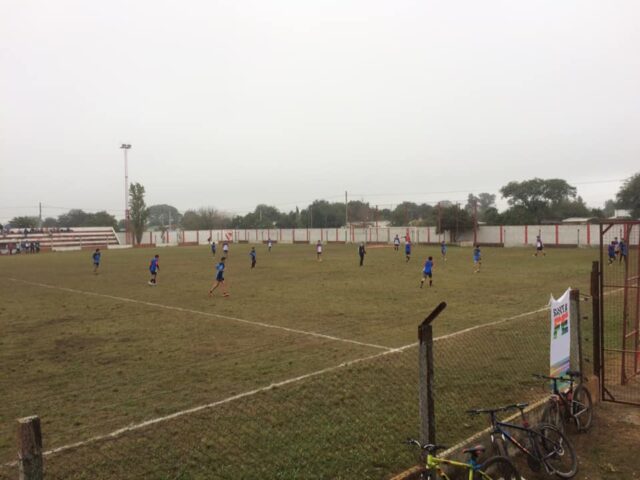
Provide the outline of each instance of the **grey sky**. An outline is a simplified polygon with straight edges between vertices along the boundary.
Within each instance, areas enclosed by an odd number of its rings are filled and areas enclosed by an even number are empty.
[[[77,207],[92,211],[104,208],[121,217],[124,208],[122,142],[130,142],[130,179],[146,185],[148,203],[170,203],[181,209],[208,205],[231,211],[247,211],[261,201],[287,210],[320,197],[338,201],[346,191],[373,204],[388,205],[404,199],[431,202],[441,199],[464,200],[467,192],[496,191],[507,182],[539,176],[567,178],[591,206],[599,206],[618,191],[619,183],[585,183],[625,178],[640,170],[640,56],[639,1],[566,0],[560,1],[270,1],[57,1],[2,0],[0,20],[0,220],[38,212],[31,206]],[[45,214],[55,216],[65,211],[46,207]]]

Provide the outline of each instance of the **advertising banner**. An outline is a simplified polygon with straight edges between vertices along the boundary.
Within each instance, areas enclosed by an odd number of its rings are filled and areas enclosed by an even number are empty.
[[[557,300],[551,296],[550,303],[550,318],[551,324],[550,347],[550,376],[563,376],[570,368],[570,349],[571,345],[570,324],[570,288]]]

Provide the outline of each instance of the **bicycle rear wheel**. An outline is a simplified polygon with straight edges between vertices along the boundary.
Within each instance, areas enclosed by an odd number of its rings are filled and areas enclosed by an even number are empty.
[[[551,398],[543,410],[542,417],[542,422],[546,424],[550,424],[554,426],[563,432],[565,431],[564,427],[564,423],[560,406],[558,401]]]
[[[584,385],[580,385],[575,389],[571,406],[573,418],[575,419],[576,425],[578,431],[585,431],[589,429],[592,423],[593,416],[592,401],[591,395],[588,389]]]
[[[521,478],[516,467],[514,465],[508,458],[500,456],[490,458],[482,464],[480,471],[474,472],[474,480],[520,480]]]
[[[542,460],[559,478],[571,478],[576,475],[578,467],[577,458],[573,447],[565,434],[554,426],[542,424],[537,429],[537,438],[539,452],[542,456]]]

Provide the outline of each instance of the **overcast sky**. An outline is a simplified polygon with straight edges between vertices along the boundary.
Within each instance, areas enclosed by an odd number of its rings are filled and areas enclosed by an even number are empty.
[[[168,203],[182,209],[209,205],[233,212],[246,212],[262,201],[287,211],[317,198],[340,200],[348,189],[351,197],[384,206],[406,199],[415,201],[464,200],[468,192],[495,191],[510,180],[558,177],[568,179],[591,206],[599,206],[619,189],[620,180],[640,171],[640,4],[637,0],[461,1],[286,0],[172,1],[0,0],[0,221],[19,215],[36,214],[39,200],[45,205],[45,216],[57,216],[68,208],[105,209],[121,217],[124,205],[122,141],[133,144],[129,158],[130,179],[146,186],[147,204]]]

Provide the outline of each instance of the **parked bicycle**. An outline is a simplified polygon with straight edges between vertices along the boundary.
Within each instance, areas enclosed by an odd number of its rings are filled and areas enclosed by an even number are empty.
[[[462,451],[470,456],[467,463],[436,457],[437,450],[446,450],[448,447],[441,445],[427,444],[423,445],[417,440],[411,439],[407,439],[406,444],[418,446],[421,450],[421,459],[424,458],[425,464],[425,469],[421,474],[421,480],[450,480],[451,476],[441,467],[448,466],[456,470],[462,470],[466,471],[468,480],[520,480],[521,478],[516,468],[513,464],[510,459],[500,456],[495,456],[490,458],[483,462],[479,462],[480,456],[484,453],[485,449],[482,444]],[[426,452],[426,459],[424,456]]]
[[[490,417],[491,429],[491,441],[499,455],[508,456],[507,446],[509,443],[525,454],[529,468],[535,472],[540,471],[543,467],[548,475],[555,475],[561,478],[571,478],[576,475],[578,466],[574,449],[564,433],[552,425],[543,423],[533,428],[529,424],[524,411],[528,404],[520,403],[496,408],[468,410],[468,413],[474,415],[486,414]],[[500,421],[497,417],[498,413],[511,411],[516,409],[520,411],[521,425]],[[516,438],[513,431],[517,431],[523,434],[520,438]]]
[[[568,371],[565,376],[552,377],[538,374],[532,376],[539,378],[553,381],[553,392],[543,412],[542,416],[543,422],[552,424],[564,432],[566,422],[573,422],[578,431],[585,431],[589,429],[592,423],[593,415],[591,394],[581,381],[574,390],[575,378],[582,378],[581,373],[576,371]],[[567,390],[561,391],[559,387],[559,382],[568,382],[569,386]]]

